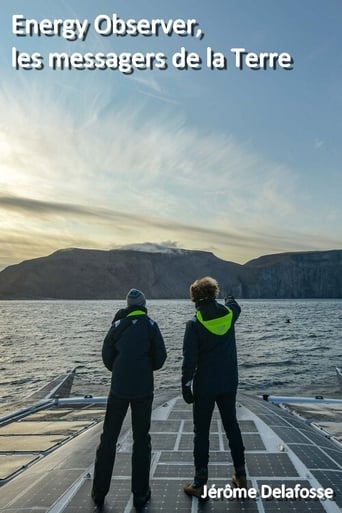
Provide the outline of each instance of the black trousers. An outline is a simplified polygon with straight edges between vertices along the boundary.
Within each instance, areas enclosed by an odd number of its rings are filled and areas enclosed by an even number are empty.
[[[195,401],[193,405],[194,435],[194,458],[196,473],[202,474],[202,471],[208,467],[209,455],[209,432],[213,411],[216,403],[218,407],[223,425],[228,441],[235,470],[244,466],[245,462],[244,452],[245,450],[243,443],[240,428],[236,416],[236,394],[224,394],[216,396],[195,396]]]
[[[98,448],[96,453],[94,473],[93,490],[96,497],[103,499],[109,490],[116,454],[116,446],[123,422],[129,406],[131,407],[131,414],[133,438],[132,465],[132,477],[131,490],[135,496],[141,496],[145,495],[149,487],[149,478],[151,458],[151,439],[149,433],[151,418],[153,395],[142,398],[129,400],[120,398],[111,394],[108,399],[106,414],[104,421],[103,430]]]

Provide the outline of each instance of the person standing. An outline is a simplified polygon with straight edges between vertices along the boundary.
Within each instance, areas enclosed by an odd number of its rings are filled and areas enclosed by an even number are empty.
[[[225,301],[225,305],[218,303],[216,299],[219,293],[219,287],[216,280],[208,276],[195,281],[190,287],[190,296],[196,307],[196,313],[194,318],[187,322],[183,341],[182,394],[186,403],[193,404],[194,442],[194,454],[195,474],[193,482],[184,485],[184,491],[189,495],[200,497],[208,478],[209,444],[209,434],[211,420],[215,404],[217,404],[224,429],[228,439],[235,472],[232,479],[234,485],[243,488],[247,487],[245,464],[244,447],[240,429],[236,416],[236,397],[238,382],[238,370],[236,344],[234,326],[241,312],[240,306],[231,295]]]
[[[102,356],[104,364],[112,373],[111,385],[101,438],[96,453],[93,484],[91,494],[92,498],[98,509],[102,509],[105,497],[109,491],[116,453],[116,445],[127,410],[130,405],[131,411],[133,439],[132,462],[132,477],[131,488],[133,495],[133,503],[136,508],[143,507],[150,498],[151,494],[149,479],[151,456],[151,439],[149,433],[151,417],[153,396],[153,371],[160,369],[163,365],[167,356],[164,341],[157,324],[147,314],[146,299],[143,293],[136,289],[131,289],[127,295],[127,307],[118,311],[115,316],[112,325],[103,341]]]

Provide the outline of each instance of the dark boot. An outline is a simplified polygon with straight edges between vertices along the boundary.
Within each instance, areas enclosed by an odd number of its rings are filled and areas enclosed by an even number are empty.
[[[91,495],[91,497],[93,501],[97,508],[97,511],[101,511],[103,510],[104,502],[104,497],[100,497],[95,494],[94,490],[92,490]]]
[[[235,469],[235,473],[232,477],[232,481],[234,486],[238,488],[248,489],[247,488],[247,484],[246,471],[244,466],[242,466]]]
[[[151,497],[151,489],[149,488],[145,495],[139,496],[134,495],[133,499],[133,503],[134,507],[138,509],[143,508],[150,499]]]
[[[186,494],[200,498],[203,493],[204,487],[204,486],[207,482],[208,476],[208,470],[205,468],[198,470],[195,475],[194,480],[192,483],[188,483],[184,485],[183,489]]]

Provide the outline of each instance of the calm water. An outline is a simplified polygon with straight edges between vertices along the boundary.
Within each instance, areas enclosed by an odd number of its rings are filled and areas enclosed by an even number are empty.
[[[125,305],[123,301],[2,301],[0,305],[0,372],[0,395],[2,403],[23,399],[40,388],[56,376],[79,365],[74,392],[81,394],[107,395],[111,375],[102,365],[101,352],[103,339],[111,323],[115,311]],[[236,327],[240,375],[240,388],[258,393],[291,394],[342,396],[336,377],[335,366],[342,366],[342,300],[313,300],[255,301],[241,301],[242,313]],[[148,302],[149,315],[157,321],[164,336],[168,352],[168,358],[164,369],[155,373],[156,389],[174,388],[178,393],[182,355],[182,340],[186,320],[192,317],[194,310],[191,301],[161,300]]]

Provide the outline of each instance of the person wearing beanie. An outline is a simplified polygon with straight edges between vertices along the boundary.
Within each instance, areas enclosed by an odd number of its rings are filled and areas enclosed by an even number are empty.
[[[203,494],[203,490],[208,478],[209,444],[210,424],[215,404],[217,404],[225,432],[228,439],[235,472],[232,478],[234,486],[242,488],[247,488],[244,449],[240,428],[236,416],[236,395],[238,383],[238,375],[237,356],[234,326],[240,314],[241,308],[232,296],[227,298],[224,305],[217,302],[219,288],[216,280],[207,276],[194,282],[190,287],[190,296],[196,307],[196,313],[194,318],[187,322],[183,343],[182,392],[184,401],[189,404],[193,403],[194,441],[194,452],[195,474],[193,482],[185,485],[183,490],[189,495],[199,497]]]
[[[144,295],[140,290],[132,288],[128,293],[126,297],[127,305],[128,307],[133,306],[145,306],[146,304],[146,299]]]
[[[93,500],[99,511],[103,508],[105,497],[109,491],[116,453],[116,445],[127,410],[131,408],[133,440],[131,489],[133,494],[133,503],[136,508],[142,508],[150,498],[151,494],[149,482],[151,455],[151,439],[149,433],[151,417],[153,396],[153,371],[160,369],[163,365],[167,356],[164,341],[157,323],[147,315],[146,300],[145,295],[140,290],[132,288],[126,296],[127,306],[116,313],[112,325],[103,341],[102,354],[103,364],[112,372],[111,385],[101,438],[96,452],[93,483],[91,494]]]

